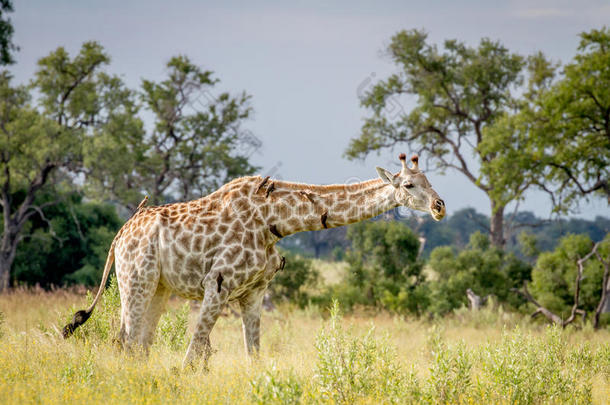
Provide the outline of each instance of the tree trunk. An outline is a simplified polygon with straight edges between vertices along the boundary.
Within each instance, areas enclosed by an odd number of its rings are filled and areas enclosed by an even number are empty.
[[[477,311],[481,309],[485,304],[487,302],[488,296],[482,297],[476,294],[472,289],[468,288],[466,291],[467,297],[470,303],[470,307],[472,311]]]
[[[11,268],[15,257],[18,240],[16,235],[5,224],[0,245],[0,293],[5,292],[10,286],[10,278]]]
[[[493,246],[500,248],[503,248],[505,243],[504,234],[503,224],[504,220],[504,212],[505,206],[499,205],[492,201],[491,206],[492,214],[491,212],[490,233],[490,240]]]

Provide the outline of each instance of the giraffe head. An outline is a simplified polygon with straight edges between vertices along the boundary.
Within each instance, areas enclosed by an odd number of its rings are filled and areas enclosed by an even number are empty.
[[[445,216],[446,210],[444,202],[432,187],[423,172],[418,169],[418,156],[414,155],[411,159],[412,164],[410,168],[407,166],[405,153],[398,155],[402,165],[401,171],[395,175],[385,169],[378,167],[376,169],[379,175],[384,182],[391,185],[395,188],[394,196],[396,203],[420,211],[429,212],[436,221],[440,221]]]

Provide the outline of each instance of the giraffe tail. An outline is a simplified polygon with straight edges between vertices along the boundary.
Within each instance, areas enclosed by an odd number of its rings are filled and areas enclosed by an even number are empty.
[[[95,306],[103,293],[114,259],[115,238],[112,243],[110,248],[105,266],[102,280],[95,298],[87,310],[80,310],[75,313],[71,322],[64,326],[62,333],[65,340],[72,335],[76,329],[87,321],[91,315]]]

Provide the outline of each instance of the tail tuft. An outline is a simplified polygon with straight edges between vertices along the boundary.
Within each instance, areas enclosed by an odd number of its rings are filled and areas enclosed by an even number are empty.
[[[71,336],[76,329],[87,321],[91,315],[92,311],[80,310],[75,313],[71,323],[67,324],[64,328],[62,333],[65,340],[66,339]]]

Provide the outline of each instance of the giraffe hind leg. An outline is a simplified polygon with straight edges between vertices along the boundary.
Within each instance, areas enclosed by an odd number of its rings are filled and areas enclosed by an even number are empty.
[[[266,288],[251,292],[250,294],[240,301],[240,305],[242,316],[242,326],[245,350],[250,357],[257,357],[260,349],[260,323],[262,304],[263,299]]]
[[[117,271],[121,301],[121,328],[119,334],[119,339],[125,349],[132,350],[139,348],[147,351],[150,341],[150,324],[154,323],[156,328],[156,323],[167,298],[162,296],[167,293],[159,287],[159,270],[153,265],[149,265],[147,269],[136,269],[134,265],[126,265],[118,264]],[[155,310],[154,319],[148,312],[151,308]]]
[[[157,326],[161,315],[165,312],[168,299],[170,294],[170,290],[161,284],[158,284],[157,289],[149,304],[148,308],[144,313],[139,341],[144,348],[148,348],[153,342]]]

